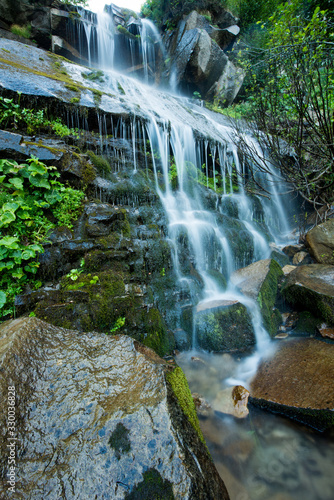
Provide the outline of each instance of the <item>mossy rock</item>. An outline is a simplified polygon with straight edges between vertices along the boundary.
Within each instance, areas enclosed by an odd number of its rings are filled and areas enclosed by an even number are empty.
[[[220,301],[220,304],[214,303],[208,303],[205,309],[195,313],[193,320],[198,346],[206,350],[217,352],[240,351],[245,351],[253,348],[256,342],[254,332],[250,315],[245,306],[239,302],[231,301]],[[200,304],[197,308],[199,310]]]
[[[171,352],[174,347],[175,343],[172,333],[168,331],[159,310],[155,308],[152,308],[148,312],[143,310],[141,317],[141,327],[144,331],[139,340],[146,346],[151,348],[161,356],[163,356]]]
[[[260,289],[257,300],[259,304],[263,320],[264,326],[272,337],[276,335],[278,328],[282,321],[281,315],[274,305],[276,301],[278,285],[281,277],[283,277],[283,272],[279,264],[272,258],[269,265],[269,270],[265,279]]]

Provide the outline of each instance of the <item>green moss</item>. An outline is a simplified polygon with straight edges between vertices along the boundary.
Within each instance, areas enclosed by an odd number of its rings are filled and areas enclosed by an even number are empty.
[[[129,493],[125,495],[126,500],[174,500],[174,496],[172,487],[172,483],[166,479],[164,480],[159,472],[152,468],[144,472],[142,481],[136,485],[134,489]]]
[[[14,34],[20,36],[24,38],[29,39],[31,38],[31,24],[29,24],[21,26],[16,24],[14,24],[10,27],[10,31]]]
[[[131,443],[129,437],[129,430],[121,423],[117,423],[116,427],[110,437],[108,442],[111,448],[115,450],[116,459],[120,460],[122,454],[127,453],[131,450]]]
[[[76,104],[80,102],[80,98],[76,97],[72,98],[69,103]]]
[[[92,183],[96,177],[96,172],[93,166],[88,163],[87,162],[83,169],[82,174],[83,181],[85,185]]]
[[[79,88],[76,85],[72,84],[66,84],[65,87],[67,89],[74,92],[79,92]]]
[[[296,284],[282,289],[282,293],[287,301],[294,306],[301,310],[311,311],[314,315],[314,316],[322,318],[325,322],[331,325],[334,325],[334,298],[317,292],[300,285]]]
[[[118,91],[119,89],[120,94],[125,95],[125,92],[123,88],[119,82],[117,84]]]
[[[200,427],[194,403],[189,387],[187,380],[181,368],[177,366],[173,371],[167,374],[167,380],[170,384],[175,395],[176,396],[180,406],[187,417],[192,426],[198,435],[201,441],[206,445],[205,440]]]
[[[263,320],[264,325],[271,336],[275,336],[279,325],[282,321],[281,316],[277,309],[274,308],[277,294],[277,289],[279,278],[284,275],[280,265],[276,261],[272,259],[269,266],[269,271],[261,287],[257,300],[259,304]]]
[[[87,150],[87,154],[100,175],[103,176],[107,176],[105,175],[111,173],[111,168],[110,164],[106,158],[102,156],[98,155],[96,155],[93,151]]]
[[[82,77],[91,81],[96,81],[102,83],[105,81],[103,77],[104,75],[103,71],[101,70],[93,70],[88,73],[81,72],[82,76]]]
[[[117,27],[117,31],[121,34],[132,40],[137,40],[138,38],[137,36],[131,33],[124,27],[122,25],[118,25]]]
[[[167,330],[160,313],[158,309],[154,308],[151,308],[148,313],[145,310],[142,314],[142,322],[145,332],[141,340],[143,344],[152,349],[161,356],[171,352],[171,348],[170,341]]]

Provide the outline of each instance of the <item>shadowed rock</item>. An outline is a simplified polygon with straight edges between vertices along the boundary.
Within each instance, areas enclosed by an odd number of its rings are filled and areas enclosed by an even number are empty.
[[[315,227],[307,233],[306,238],[306,243],[309,248],[311,253],[317,261],[322,264],[329,264],[334,265],[334,219],[331,219],[326,221],[326,222]]]

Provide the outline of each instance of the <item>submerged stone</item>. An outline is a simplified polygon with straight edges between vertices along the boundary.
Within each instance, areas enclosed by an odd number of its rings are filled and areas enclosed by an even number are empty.
[[[4,323],[0,328],[1,390],[2,398],[7,397],[8,387],[15,386],[18,447],[17,464],[21,479],[16,483],[16,494],[25,498],[43,499],[74,498],[150,499],[157,498],[178,498],[229,499],[226,489],[209,456],[206,448],[194,426],[197,420],[194,404],[184,377],[173,375],[176,371],[150,350],[126,336],[107,336],[96,333],[85,334],[52,326],[35,318],[21,318]],[[1,486],[3,499],[12,498],[5,485],[7,469],[7,436],[6,413],[2,410],[1,415],[1,461],[2,475]]]
[[[314,339],[291,339],[280,344],[273,358],[263,361],[251,383],[250,394],[250,402],[265,409],[282,414],[294,419],[312,426],[320,430],[324,430],[334,426],[334,396],[333,389],[334,367],[334,346]]]
[[[240,385],[238,386],[232,387],[222,390],[218,392],[215,399],[212,404],[215,411],[218,411],[223,413],[232,415],[237,418],[244,418],[248,416],[249,412],[247,406],[249,394],[249,391]]]

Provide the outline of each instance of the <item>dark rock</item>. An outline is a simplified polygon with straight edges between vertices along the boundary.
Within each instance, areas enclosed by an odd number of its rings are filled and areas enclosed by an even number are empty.
[[[334,394],[332,389],[334,373],[334,346],[314,339],[292,339],[280,344],[273,358],[263,361],[260,366],[256,375],[252,381],[250,391],[251,395],[250,402],[265,409],[284,415],[312,426],[320,430],[326,429],[334,426]]]
[[[288,257],[293,258],[294,255],[299,252],[303,251],[305,248],[306,247],[302,244],[297,244],[293,245],[289,245],[285,246],[282,250]]]
[[[216,352],[231,351],[243,351],[252,348],[256,343],[251,320],[248,312],[245,306],[237,301],[216,300],[218,301],[203,302],[198,305],[193,319],[196,332],[196,340],[199,346],[203,349]]]
[[[288,302],[300,310],[309,311],[318,317],[329,323],[330,325],[334,324],[334,266],[317,264],[310,264],[312,265],[300,266],[288,274],[282,287],[282,293]]]
[[[34,318],[21,318],[2,324],[0,329],[1,361],[0,390],[3,398],[7,396],[9,386],[15,386],[17,434],[20,446],[16,464],[21,471],[20,480],[16,484],[16,495],[37,499],[69,497],[130,498],[160,498],[164,493],[182,498],[229,499],[226,489],[209,456],[200,431],[193,401],[184,376],[179,368],[173,369],[152,351],[126,336],[107,336],[95,333],[80,334],[76,331],[57,328]],[[1,426],[1,438],[2,499],[10,499],[6,482],[7,462],[6,415],[4,407],[0,412]],[[43,461],[43,469],[38,466]]]
[[[306,236],[306,244],[309,248],[311,253],[318,263],[323,264],[327,264],[334,265],[334,219],[330,219],[322,224],[318,225],[308,232]]]

